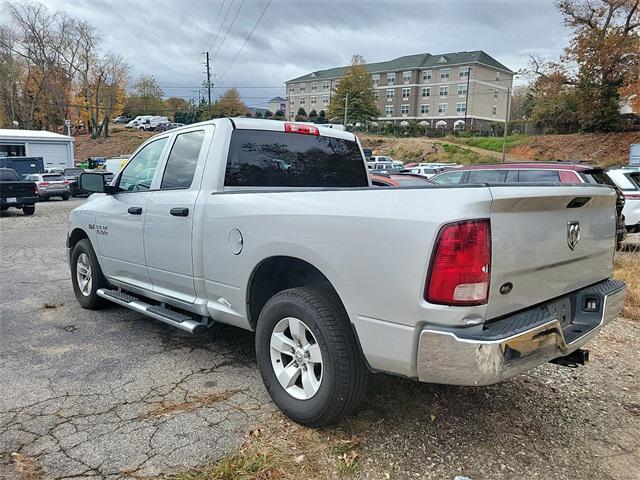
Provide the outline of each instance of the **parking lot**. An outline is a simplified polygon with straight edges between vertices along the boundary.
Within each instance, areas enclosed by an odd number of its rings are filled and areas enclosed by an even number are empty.
[[[83,199],[39,203],[33,218],[11,210],[0,218],[1,245],[0,356],[0,478],[135,478],[157,476],[192,467],[238,449],[252,430],[283,423],[283,417],[270,402],[255,364],[252,334],[238,329],[219,326],[200,336],[192,336],[117,306],[99,312],[80,309],[73,294],[64,249],[67,213]],[[341,438],[356,439],[359,466],[350,478],[453,478],[458,475],[472,478],[637,479],[640,471],[640,367],[638,363],[639,323],[621,318],[609,326],[590,346],[592,361],[587,367],[571,369],[549,364],[503,384],[479,388],[428,385],[382,375],[374,377],[360,412],[339,425],[322,430],[314,439]],[[322,478],[344,475],[328,468]]]

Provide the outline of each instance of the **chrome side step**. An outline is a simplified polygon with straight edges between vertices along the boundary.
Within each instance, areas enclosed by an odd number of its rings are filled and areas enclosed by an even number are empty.
[[[209,319],[205,317],[200,321],[190,315],[170,309],[163,305],[152,305],[145,302],[130,294],[118,290],[98,289],[96,293],[101,297],[120,305],[190,333],[200,333],[206,330],[210,325]]]

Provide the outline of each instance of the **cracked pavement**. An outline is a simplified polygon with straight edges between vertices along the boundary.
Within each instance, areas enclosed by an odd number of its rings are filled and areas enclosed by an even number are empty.
[[[208,458],[216,458],[241,446],[245,433],[274,411],[255,365],[252,334],[234,328],[217,326],[204,335],[193,336],[116,306],[98,312],[80,309],[73,294],[65,257],[66,214],[83,200],[73,199],[65,202],[55,200],[38,204],[35,217],[24,217],[17,211],[8,211],[0,220],[1,243],[0,348],[0,478],[20,478],[16,470],[16,453],[35,462],[42,478],[110,477],[119,478],[152,476],[195,465]]]
[[[252,334],[230,327],[215,327],[204,335],[193,336],[118,306],[99,311],[82,310],[76,302],[71,286],[64,248],[67,212],[83,200],[38,203],[34,217],[10,211],[0,219],[0,479],[77,478],[137,478],[152,477],[192,467],[235,450],[244,442],[246,433],[271,421],[286,423],[270,401],[255,364]],[[306,433],[311,440],[301,442],[299,450],[321,448],[328,437],[358,438],[358,469],[351,478],[452,479],[459,474],[475,480],[525,478],[568,480],[583,478],[638,480],[640,476],[640,367],[638,361],[640,323],[621,318],[607,327],[588,347],[593,357],[587,368],[571,369],[548,364],[502,384],[474,388],[423,384],[384,375],[375,375],[360,410],[334,427]],[[316,478],[335,478],[338,474],[333,469]]]

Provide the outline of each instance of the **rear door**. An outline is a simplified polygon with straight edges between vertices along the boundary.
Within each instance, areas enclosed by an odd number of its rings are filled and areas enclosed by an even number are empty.
[[[213,124],[178,133],[172,137],[169,153],[163,166],[159,189],[149,193],[144,230],[144,246],[147,267],[154,291],[187,303],[192,303],[196,297],[194,278],[192,238],[196,199],[200,191],[200,183],[208,149],[203,147],[210,144],[214,129]]]
[[[611,274],[616,234],[616,193],[611,187],[591,185],[534,187],[527,186],[495,185],[490,187],[493,198],[491,210],[492,250],[491,279],[487,318],[493,318],[540,303],[608,278]],[[511,287],[505,295],[499,291],[509,283]]]

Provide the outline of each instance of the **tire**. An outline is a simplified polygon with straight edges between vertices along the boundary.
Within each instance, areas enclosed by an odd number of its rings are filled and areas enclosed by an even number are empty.
[[[346,312],[336,293],[330,289],[319,287],[301,287],[282,291],[273,296],[265,305],[259,317],[256,330],[256,356],[264,383],[272,399],[285,415],[303,425],[315,428],[333,423],[352,412],[360,402],[366,388],[368,372]],[[293,330],[301,331],[299,323],[294,322],[293,327],[282,331],[283,322],[291,322],[298,319],[305,328],[304,337],[298,334],[311,348],[309,356],[298,355],[304,350],[304,346],[293,353],[282,353],[276,348],[272,348],[272,335],[284,335],[287,341],[294,342]],[[276,368],[287,370],[294,369],[299,372],[294,384],[286,390],[276,374]],[[278,343],[276,336],[274,345],[289,347],[289,343]],[[319,369],[316,362],[318,350],[321,356]]]
[[[96,294],[97,290],[101,288],[107,288],[109,285],[103,275],[93,248],[88,239],[81,239],[75,246],[71,255],[70,266],[72,278],[72,283],[75,295],[82,308],[89,309],[98,309],[103,308],[109,304],[109,302]],[[82,257],[81,264],[88,265],[90,280],[89,285],[80,286],[78,278],[78,266],[80,257]]]
[[[63,195],[61,196],[63,197],[61,197],[63,201],[65,201],[69,200],[70,196],[70,194],[68,193]]]
[[[24,215],[26,216],[30,216],[34,214],[35,212],[35,205],[30,205],[32,206],[23,206],[22,209]]]

